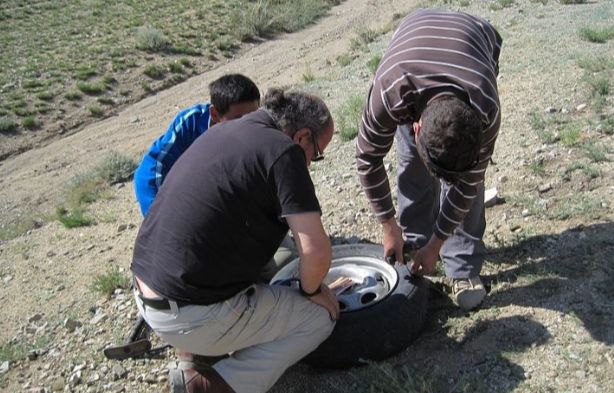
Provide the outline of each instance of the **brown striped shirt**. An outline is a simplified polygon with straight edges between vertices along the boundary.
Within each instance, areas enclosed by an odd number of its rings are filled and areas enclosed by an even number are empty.
[[[459,184],[451,187],[442,205],[434,227],[435,234],[442,239],[446,239],[464,218],[477,194],[477,188],[484,180],[484,175],[493,151],[500,124],[500,109],[497,88],[498,61],[502,40],[497,31],[484,19],[459,12],[420,9],[405,17],[393,35],[388,48],[381,61],[369,91],[357,140],[357,167],[361,183],[377,217],[382,220],[395,216],[388,177],[383,164],[383,158],[392,147],[397,126],[401,124],[410,124],[419,120],[422,112],[429,100],[439,94],[454,94],[463,98],[481,114],[485,126],[483,132],[478,165],[473,170],[463,173]]]

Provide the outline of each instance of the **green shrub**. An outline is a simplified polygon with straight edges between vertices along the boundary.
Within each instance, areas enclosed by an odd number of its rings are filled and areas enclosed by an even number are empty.
[[[165,73],[164,69],[154,64],[148,64],[145,69],[144,74],[153,79],[160,79],[164,77]]]
[[[593,162],[603,162],[608,161],[607,154],[607,149],[604,147],[596,144],[592,141],[588,141],[583,145],[583,149],[586,156],[588,158]]]
[[[96,168],[97,174],[108,184],[110,185],[123,182],[130,180],[138,164],[134,159],[115,151],[111,151]]]
[[[364,27],[359,29],[356,37],[352,38],[350,42],[350,48],[353,50],[362,50],[366,49],[367,45],[372,42],[378,37],[379,33],[375,30],[368,28]]]
[[[172,73],[179,74],[183,74],[185,71],[182,65],[183,64],[181,64],[177,62],[170,62],[168,66],[170,72]]]
[[[586,0],[559,0],[560,3],[565,5],[580,4],[584,4],[588,1]]]
[[[63,207],[57,208],[57,215],[58,219],[65,227],[70,229],[72,228],[88,226],[93,223],[93,219],[85,215],[83,209],[79,208],[70,211]]]
[[[40,125],[39,121],[33,116],[26,116],[22,121],[22,126],[26,129],[32,130],[38,128]]]
[[[121,272],[117,266],[110,268],[104,273],[96,276],[91,286],[92,290],[105,296],[110,297],[116,289],[127,289],[130,284],[130,278],[125,274]]]
[[[179,60],[179,63],[183,66],[187,68],[192,68],[193,66],[193,65],[190,61],[190,60],[184,57]]]
[[[5,134],[12,133],[16,131],[18,127],[18,124],[13,120],[9,118],[3,117],[4,118],[0,118],[0,134]]]
[[[361,118],[362,109],[364,102],[364,96],[357,94],[351,96],[348,100],[343,103],[336,117],[338,122],[339,133],[343,141],[348,141],[354,139],[358,132],[359,123]]]
[[[23,83],[23,87],[26,89],[32,89],[37,88],[43,86],[43,84],[38,80],[27,80]]]
[[[103,82],[98,82],[90,83],[82,81],[78,81],[80,82],[77,82],[77,88],[82,92],[89,95],[96,95],[100,94],[106,90],[106,86]]]
[[[99,118],[103,116],[104,116],[104,111],[101,107],[97,106],[91,106],[87,108],[89,111],[91,116]]]
[[[237,7],[231,18],[231,23],[235,27],[233,31],[237,39],[245,41],[257,37],[270,37],[279,32],[290,32],[298,30],[313,22],[317,18],[325,14],[335,2],[323,0],[286,1],[282,0],[256,0],[249,3],[244,7]]]
[[[614,68],[614,59],[604,56],[596,56],[598,57],[586,58],[582,58],[577,61],[579,67],[587,71],[592,73],[596,73],[600,72]]]
[[[567,146],[571,146],[575,145],[578,141],[582,133],[581,125],[576,123],[575,124],[571,124],[561,130],[560,135],[560,139],[563,144]]]
[[[610,91],[610,81],[608,77],[604,75],[598,75],[589,79],[589,83],[593,97],[598,97],[602,96],[605,97],[609,95]]]
[[[69,92],[64,95],[65,98],[70,101],[76,101],[81,99],[82,98],[82,94],[77,91],[71,91],[73,92]]]
[[[50,101],[54,98],[54,94],[48,91],[44,91],[37,94],[37,98],[43,101]]]
[[[100,97],[96,100],[100,103],[104,105],[110,105],[108,106],[115,105],[115,101],[112,98],[108,97]]]
[[[169,40],[162,32],[155,28],[148,26],[142,26],[137,29],[136,35],[137,49],[153,52],[163,52],[168,48],[169,44]]]
[[[604,43],[614,37],[614,26],[603,28],[598,28],[584,27],[580,29],[580,36],[583,40],[595,43]]]
[[[351,54],[345,53],[340,55],[336,58],[338,64],[343,67],[344,67],[350,64],[352,60]]]
[[[382,58],[382,55],[380,54],[376,54],[367,62],[367,66],[373,75],[376,71]]]
[[[88,80],[88,79],[97,75],[98,73],[95,69],[91,68],[88,66],[84,66],[77,69],[75,74],[74,76],[77,80],[84,81]]]

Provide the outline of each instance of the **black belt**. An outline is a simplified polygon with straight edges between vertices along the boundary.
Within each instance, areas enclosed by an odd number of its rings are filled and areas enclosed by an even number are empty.
[[[171,310],[171,302],[167,299],[159,298],[161,299],[156,299],[146,298],[139,294],[139,297],[144,305],[159,310]],[[184,302],[178,301],[172,301],[176,303],[178,308],[181,308],[190,305],[191,303]]]
[[[178,301],[171,301],[167,299],[161,298],[158,299],[146,298],[139,294],[139,297],[144,305],[153,308],[157,310],[171,310],[171,302],[176,303],[178,309],[190,305],[196,305],[193,303]],[[254,287],[250,287],[244,292],[248,297],[254,295],[255,291]]]

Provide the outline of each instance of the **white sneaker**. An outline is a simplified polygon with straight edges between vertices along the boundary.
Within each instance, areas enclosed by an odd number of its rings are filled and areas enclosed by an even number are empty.
[[[482,302],[486,295],[486,291],[479,276],[469,278],[458,278],[452,280],[452,293],[454,302],[463,310],[466,311],[472,310]]]

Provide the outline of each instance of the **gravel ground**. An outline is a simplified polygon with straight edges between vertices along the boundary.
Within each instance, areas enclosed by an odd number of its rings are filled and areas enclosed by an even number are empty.
[[[493,164],[487,174],[487,188],[496,187],[503,202],[487,210],[489,256],[482,275],[491,292],[480,309],[469,314],[457,310],[446,297],[432,291],[425,332],[406,351],[387,361],[355,369],[335,371],[316,370],[301,364],[291,367],[270,392],[614,392],[614,246],[612,161],[613,157],[612,125],[611,64],[606,67],[610,88],[601,107],[595,103],[585,71],[578,66],[579,58],[613,57],[613,43],[595,44],[581,40],[578,31],[582,26],[610,27],[614,9],[610,0],[570,5],[519,0],[505,8],[493,9],[504,2],[448,2],[437,6],[464,10],[491,19],[504,38],[499,85],[504,116]],[[307,30],[244,50],[241,55],[218,69],[136,104],[118,115],[60,141],[0,162],[0,220],[4,224],[35,215],[44,224],[17,238],[0,243],[0,299],[3,305],[0,326],[0,356],[12,360],[0,363],[0,390],[8,392],[135,392],[166,391],[168,367],[174,365],[172,351],[157,359],[107,361],[100,352],[108,345],[122,342],[136,314],[129,292],[119,290],[107,300],[89,289],[94,278],[114,265],[127,272],[136,233],[141,220],[130,183],[114,187],[108,199],[98,201],[88,208],[98,221],[95,226],[69,230],[50,218],[70,178],[87,170],[111,148],[136,156],[160,133],[177,110],[199,100],[205,82],[231,70],[254,75],[254,65],[269,60],[255,79],[261,86],[296,85],[322,95],[335,114],[351,95],[366,92],[371,75],[365,64],[374,54],[383,52],[391,33],[383,34],[364,51],[354,52],[352,64],[342,68],[334,59],[348,51],[358,25],[381,28],[398,12],[404,14],[412,5],[401,1],[384,1],[388,7],[374,7],[375,1],[349,0],[334,8],[329,17]],[[324,224],[335,243],[381,242],[381,234],[355,175],[354,146],[336,135],[326,152],[327,160],[310,168],[323,209]],[[561,136],[547,144],[534,127],[536,116],[547,120],[546,129]],[[580,134],[575,142],[565,139],[566,125],[579,123]],[[395,172],[394,154],[388,154],[387,163],[392,180]],[[300,77],[309,70],[316,79],[305,85]],[[606,156],[595,160],[594,148]],[[562,125],[552,120],[561,117],[568,121]]]

